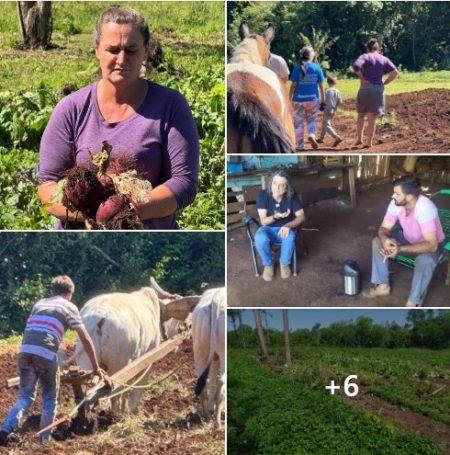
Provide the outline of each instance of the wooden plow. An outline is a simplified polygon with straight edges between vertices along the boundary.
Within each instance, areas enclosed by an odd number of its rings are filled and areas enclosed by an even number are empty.
[[[125,392],[128,388],[128,383],[155,362],[163,358],[178,347],[183,341],[187,333],[178,336],[163,342],[157,347],[148,352],[114,374],[100,381],[97,376],[93,377],[92,371],[79,370],[79,366],[73,366],[66,370],[62,371],[60,376],[61,382],[71,383],[74,392],[76,405],[71,412],[56,420],[50,425],[40,430],[37,434],[38,435],[55,427],[62,423],[67,422],[76,417],[80,425],[88,425],[87,414],[96,407],[100,398],[108,398],[108,396],[120,394],[121,391]],[[19,385],[19,377],[7,380],[7,386],[11,387]],[[91,386],[86,390],[88,383]]]

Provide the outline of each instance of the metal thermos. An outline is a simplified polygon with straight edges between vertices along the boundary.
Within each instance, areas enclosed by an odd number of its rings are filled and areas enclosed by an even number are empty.
[[[343,278],[344,291],[345,295],[352,296],[358,295],[360,291],[360,270],[356,261],[350,260],[346,260],[344,263],[342,272]]]

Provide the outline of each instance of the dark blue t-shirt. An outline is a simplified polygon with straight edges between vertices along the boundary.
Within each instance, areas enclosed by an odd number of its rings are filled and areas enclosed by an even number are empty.
[[[271,216],[276,212],[286,212],[288,208],[291,211],[288,217],[276,220],[268,226],[273,227],[282,227],[287,223],[295,219],[295,212],[304,208],[295,192],[293,196],[290,200],[284,195],[282,200],[279,204],[267,190],[263,190],[258,193],[256,200],[256,205],[257,209],[267,209],[267,216]]]

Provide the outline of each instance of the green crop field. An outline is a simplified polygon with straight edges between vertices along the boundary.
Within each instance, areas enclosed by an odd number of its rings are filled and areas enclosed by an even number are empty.
[[[62,96],[61,89],[68,85],[81,87],[99,78],[100,74],[92,49],[92,30],[101,10],[108,6],[102,2],[53,2],[53,49],[26,51],[21,48],[16,2],[3,2],[0,26],[0,229],[50,229],[55,221],[42,210],[36,191],[36,167],[40,138],[54,106]],[[154,81],[178,90],[188,99],[199,131],[201,143],[200,172],[198,194],[195,202],[178,216],[179,224],[185,229],[222,229],[224,224],[224,9],[223,2],[115,2],[122,5],[130,5],[136,8],[147,18],[152,33],[161,43],[164,55],[162,65],[147,76]]]
[[[376,413],[361,409],[352,403],[351,399],[336,395],[332,396],[324,387],[332,378],[340,384],[347,375],[358,374],[357,384],[368,394],[372,393],[387,401],[423,414],[438,422],[449,424],[448,415],[450,392],[440,386],[449,376],[449,350],[434,351],[422,349],[388,349],[308,347],[293,350],[294,364],[285,367],[281,362],[270,363],[271,367],[259,365],[257,350],[228,348],[228,454],[268,454],[279,453],[302,454],[334,453],[339,454],[443,454],[437,442],[400,429],[395,420],[384,420]]]

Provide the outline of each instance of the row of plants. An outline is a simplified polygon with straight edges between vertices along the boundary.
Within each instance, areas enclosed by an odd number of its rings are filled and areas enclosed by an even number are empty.
[[[397,454],[442,454],[435,442],[396,429],[392,423],[383,422],[377,415],[361,411],[339,397],[329,395],[324,391],[315,390],[291,377],[286,377],[258,364],[256,351],[250,350],[228,349],[228,454],[269,454],[279,453],[302,454],[334,453],[345,454],[365,454],[374,453]]]
[[[350,374],[358,374],[358,382],[365,387],[367,391],[393,404],[403,406],[444,423],[450,423],[448,412],[450,408],[450,392],[444,387],[441,391],[442,379],[450,376],[450,368],[448,364],[449,350],[434,351],[426,349],[399,349],[393,350],[377,348],[371,349],[364,348],[308,347],[294,349],[293,354],[295,360],[293,364],[283,370],[285,375],[321,391],[325,385],[325,376],[330,376],[340,383]]]

